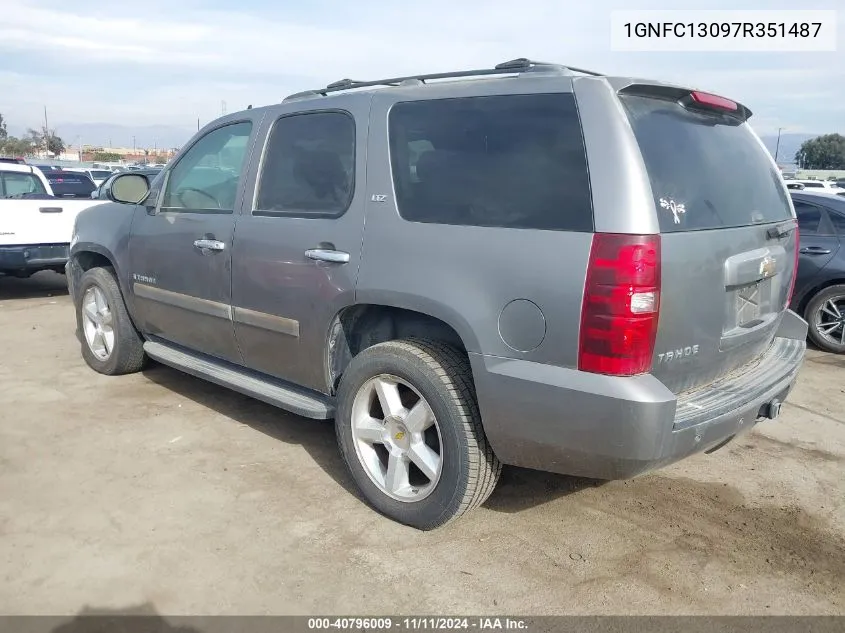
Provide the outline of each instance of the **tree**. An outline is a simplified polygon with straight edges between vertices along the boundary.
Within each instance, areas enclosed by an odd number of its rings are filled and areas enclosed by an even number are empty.
[[[57,135],[55,130],[49,130],[45,129],[38,131],[30,128],[27,132],[29,141],[37,148],[42,150],[46,149],[48,153],[53,154],[55,157],[65,151],[65,142]]]
[[[805,141],[795,155],[795,161],[800,163],[806,169],[818,169],[822,170],[845,169],[845,137],[839,134],[834,133],[821,136]]]
[[[7,137],[4,139],[0,139],[0,154],[6,154],[12,156],[26,156],[32,153],[33,149],[31,143],[28,139],[19,139],[15,137]]]
[[[121,157],[119,154],[112,152],[99,151],[95,151],[93,155],[93,160],[100,162],[114,162],[119,161]]]
[[[0,144],[8,138],[8,134],[5,121],[2,114],[0,114]]]

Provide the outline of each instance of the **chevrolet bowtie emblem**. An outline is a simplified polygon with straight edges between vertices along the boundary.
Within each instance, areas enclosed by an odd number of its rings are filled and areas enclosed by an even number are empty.
[[[397,432],[395,436],[395,440],[400,441],[404,438],[405,434],[404,432],[400,431],[398,432]]]
[[[773,276],[776,272],[777,267],[777,263],[775,258],[767,255],[760,263],[759,269],[759,273],[762,278],[767,278]]]

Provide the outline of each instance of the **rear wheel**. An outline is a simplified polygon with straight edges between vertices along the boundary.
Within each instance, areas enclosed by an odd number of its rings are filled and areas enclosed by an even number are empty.
[[[484,502],[492,492],[500,475],[501,465],[489,446],[481,425],[468,359],[456,349],[435,341],[409,339],[382,343],[369,348],[357,355],[343,374],[338,394],[338,407],[335,423],[340,449],[355,482],[370,505],[393,520],[424,530],[438,528]]]
[[[119,375],[138,371],[143,367],[145,359],[142,340],[129,318],[118,284],[110,269],[98,267],[87,271],[81,276],[77,294],[77,316],[80,327],[82,356],[88,365],[97,372],[108,375]]]
[[[810,338],[817,346],[826,351],[836,353],[845,353],[845,285],[840,284],[823,289],[810,300],[805,311],[805,317],[809,324],[808,333]]]

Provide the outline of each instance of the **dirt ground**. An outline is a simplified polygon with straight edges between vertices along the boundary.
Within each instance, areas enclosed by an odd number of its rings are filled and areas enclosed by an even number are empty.
[[[811,351],[782,416],[710,456],[702,455],[627,482],[602,483],[510,468],[486,505],[441,531],[423,533],[396,524],[371,511],[355,493],[338,454],[331,424],[305,420],[158,365],[132,376],[110,378],[96,374],[83,363],[73,331],[72,309],[63,277],[44,272],[28,280],[0,279],[0,614],[74,614],[88,609],[143,610],[169,614],[844,614],[845,605],[845,358]]]

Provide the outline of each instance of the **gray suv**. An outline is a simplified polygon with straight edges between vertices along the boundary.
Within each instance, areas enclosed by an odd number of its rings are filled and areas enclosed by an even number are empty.
[[[728,99],[685,87],[518,59],[487,69],[360,82],[348,80],[286,98],[280,103],[226,115],[201,130],[155,179],[127,172],[112,181],[111,203],[85,210],[75,225],[68,271],[83,358],[96,371],[109,375],[140,371],[149,358],[309,418],[334,419],[340,450],[363,497],[382,514],[419,529],[435,529],[486,501],[506,464],[601,479],[628,478],[699,452],[712,452],[779,411],[803,362],[807,323],[787,308],[795,279],[798,236],[794,210],[776,165],[747,123],[749,108]]]

